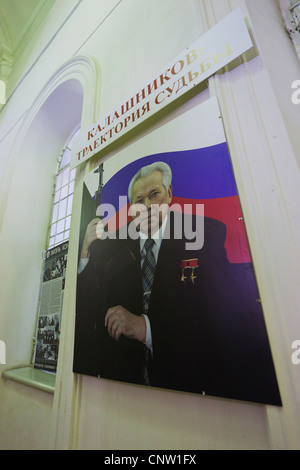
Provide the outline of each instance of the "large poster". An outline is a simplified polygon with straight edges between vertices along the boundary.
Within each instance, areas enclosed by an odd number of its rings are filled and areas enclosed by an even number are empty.
[[[157,128],[104,163],[87,177],[84,188],[77,285],[76,325],[73,372],[96,376],[106,379],[200,394],[277,405],[281,405],[277,381],[234,177],[216,98],[192,107],[185,112]]]
[[[68,241],[46,251],[39,307],[36,344],[34,367],[51,372],[56,372],[58,355],[60,331],[62,309],[67,261],[68,247]]]

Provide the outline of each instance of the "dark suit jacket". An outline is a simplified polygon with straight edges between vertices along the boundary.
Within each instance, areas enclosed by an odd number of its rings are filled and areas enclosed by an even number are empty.
[[[251,265],[234,266],[229,263],[224,246],[227,228],[217,220],[204,218],[204,247],[197,250],[187,250],[187,238],[173,239],[173,217],[170,213],[170,224],[166,231],[172,236],[162,241],[154,278],[148,315],[151,325],[153,348],[153,358],[150,362],[150,381],[152,386],[237,399],[276,404],[281,403],[265,326],[257,295],[256,285]],[[104,325],[105,313],[109,307],[120,305],[137,315],[142,314],[142,286],[139,241],[128,238],[99,240],[94,242],[90,261],[83,273],[78,276],[76,328],[73,371],[131,383],[142,383],[144,347],[141,343],[123,337],[117,342],[109,337]],[[193,280],[191,267],[181,268],[192,259],[196,261]],[[195,217],[190,218],[195,225]]]

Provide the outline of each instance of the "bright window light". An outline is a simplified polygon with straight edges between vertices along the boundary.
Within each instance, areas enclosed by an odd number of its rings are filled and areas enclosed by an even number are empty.
[[[48,248],[51,248],[62,242],[66,241],[69,237],[71,213],[72,209],[75,176],[76,170],[70,170],[70,161],[72,145],[72,142],[77,133],[76,133],[63,151],[59,165],[59,170],[56,176],[56,181],[54,195],[53,208],[51,220],[49,241]]]

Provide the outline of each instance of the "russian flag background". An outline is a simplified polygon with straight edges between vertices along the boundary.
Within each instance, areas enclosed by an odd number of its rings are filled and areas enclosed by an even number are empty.
[[[182,208],[182,210],[186,209],[190,212],[196,213],[196,204],[204,204],[204,216],[219,220],[227,226],[227,233],[225,246],[229,261],[233,263],[250,263],[251,259],[240,206],[230,160],[227,143],[225,142],[220,144],[209,147],[191,150],[162,153],[147,156],[134,161],[120,170],[103,186],[102,197],[102,204],[110,204],[119,210],[115,220],[116,228],[120,227],[119,221],[127,221],[129,203],[127,194],[129,182],[139,169],[156,161],[166,162],[171,167],[172,175],[173,196],[171,206],[178,203]],[[127,196],[127,201],[121,209],[119,206],[119,196]]]

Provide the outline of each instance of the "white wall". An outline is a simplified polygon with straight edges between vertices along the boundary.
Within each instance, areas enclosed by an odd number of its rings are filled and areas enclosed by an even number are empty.
[[[274,8],[274,3],[284,5],[287,7],[292,3],[288,0],[275,2],[272,0],[267,0],[261,3],[248,1],[247,5],[252,21],[256,24],[255,33],[259,46],[259,50],[269,71],[270,78],[285,123],[286,129],[291,141],[299,167],[300,163],[299,147],[300,143],[299,125],[300,117],[300,107],[293,104],[291,97],[293,92],[292,83],[295,80],[299,80],[300,74],[300,60],[295,49],[292,44],[290,36],[287,32],[282,13],[279,8]]]
[[[18,73],[39,58],[13,94],[0,116],[0,144],[2,177],[0,191],[1,247],[5,247],[1,271],[1,294],[0,339],[6,340],[9,365],[28,361],[32,326],[41,265],[40,257],[47,226],[45,210],[51,187],[50,174],[57,152],[81,113],[81,101],[83,96],[83,126],[106,113],[139,87],[219,20],[240,4],[248,18],[261,55],[245,54],[236,67],[209,80],[209,89],[174,113],[183,113],[187,107],[214,95],[219,99],[247,229],[283,400],[283,409],[120,384],[72,374],[72,360],[79,219],[83,175],[97,163],[97,157],[77,172],[75,190],[56,392],[53,401],[21,385],[15,386],[2,379],[0,383],[0,416],[1,448],[21,448],[21,441],[31,448],[168,449],[273,449],[299,448],[299,368],[291,363],[291,344],[300,331],[298,286],[300,281],[298,204],[300,187],[299,171],[294,150],[298,144],[296,128],[290,125],[295,109],[285,105],[286,95],[281,94],[272,59],[261,17],[270,11],[274,34],[278,29],[278,39],[284,35],[278,16],[279,7],[276,1],[250,0],[248,13],[243,0],[121,0],[89,0],[89,2],[57,1],[38,40],[23,60]],[[282,52],[285,83],[294,80],[296,66],[292,64],[292,43],[277,39],[277,46]],[[39,183],[39,201],[35,204],[32,186],[38,168],[43,176]],[[26,424],[31,406],[42,412],[31,414],[35,426],[29,439]],[[19,283],[19,268],[10,264],[16,257],[23,271],[30,268],[30,276]],[[52,94],[66,80],[74,80],[82,86],[73,88],[66,82],[63,94]],[[51,104],[60,105],[58,123],[53,117]],[[11,408],[15,410],[10,420],[4,418]],[[34,224],[27,218],[33,208]],[[84,55],[95,58],[84,62]],[[21,202],[23,209],[21,217],[18,209]],[[18,299],[13,295],[18,285]],[[97,99],[91,99],[97,89]],[[116,150],[105,157],[112,158]]]

